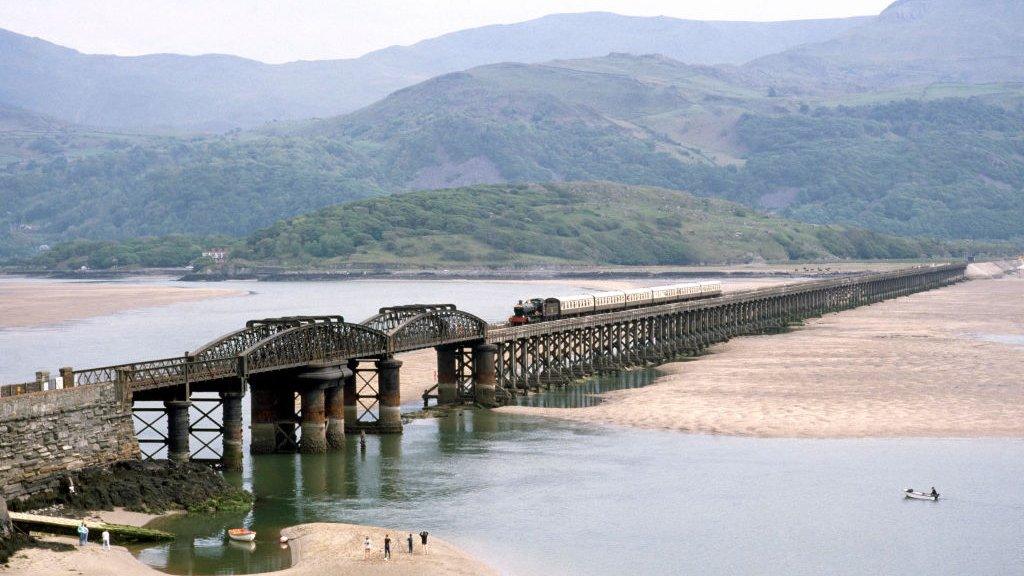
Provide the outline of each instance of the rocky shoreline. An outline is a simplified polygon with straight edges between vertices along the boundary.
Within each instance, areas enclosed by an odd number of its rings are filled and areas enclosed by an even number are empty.
[[[149,514],[160,514],[170,510],[188,510],[198,512],[245,508],[251,507],[253,499],[251,494],[228,483],[217,471],[206,465],[192,462],[180,463],[153,461],[130,460],[115,463],[109,466],[93,467],[68,473],[61,479],[61,489],[47,491],[9,502],[11,511],[45,511],[66,517],[77,517],[85,512],[118,508]]]
[[[184,510],[204,514],[218,511],[248,509],[254,503],[252,494],[227,482],[218,472],[204,464],[129,460],[115,463],[109,466],[99,466],[68,473],[60,478],[60,488],[41,492],[7,502],[0,498],[0,564],[21,548],[36,546],[39,541],[14,529],[7,514],[8,507],[12,512],[26,512],[46,516],[79,519],[96,516],[96,511],[113,511],[117,509],[148,515]]]

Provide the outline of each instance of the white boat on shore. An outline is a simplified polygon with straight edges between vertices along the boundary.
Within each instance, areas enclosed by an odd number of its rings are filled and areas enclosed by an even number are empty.
[[[929,493],[914,491],[911,487],[904,490],[905,498],[911,499],[926,500],[937,501],[939,497],[938,493],[933,494]]]
[[[256,536],[256,532],[254,531],[243,528],[236,528],[227,530],[228,539],[239,542],[253,542]]]

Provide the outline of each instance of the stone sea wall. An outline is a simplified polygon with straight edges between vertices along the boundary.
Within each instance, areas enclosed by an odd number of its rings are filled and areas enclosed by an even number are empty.
[[[107,383],[25,394],[0,399],[0,497],[11,499],[57,487],[61,479],[67,472],[139,457],[139,448],[133,432],[131,406],[120,384]]]

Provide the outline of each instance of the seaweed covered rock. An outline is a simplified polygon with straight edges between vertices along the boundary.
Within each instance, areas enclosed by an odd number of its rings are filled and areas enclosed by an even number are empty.
[[[61,504],[67,510],[109,510],[119,506],[132,511],[156,514],[173,509],[200,510],[204,511],[247,508],[253,503],[251,494],[226,482],[218,472],[203,464],[144,461],[123,461],[109,466],[89,468],[70,474],[65,480],[59,493],[30,499],[17,503],[18,509],[24,510]]]

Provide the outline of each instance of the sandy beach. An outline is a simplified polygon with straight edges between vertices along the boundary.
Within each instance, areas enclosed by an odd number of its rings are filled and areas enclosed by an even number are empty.
[[[31,327],[112,314],[126,310],[213,298],[244,295],[245,291],[213,288],[192,288],[138,284],[102,283],[3,281],[0,285],[0,328]]]
[[[407,554],[404,539],[411,531],[342,524],[315,523],[286,528],[281,533],[291,539],[293,567],[272,574],[282,576],[335,576],[384,574],[394,576],[447,575],[481,576],[498,573],[444,541],[433,536],[429,537],[429,553],[424,555],[418,536],[415,536],[414,554]],[[166,574],[141,563],[124,548],[116,546],[104,551],[96,542],[66,553],[34,548],[19,551],[11,560],[7,568],[0,567],[0,574],[15,576],[64,576],[75,573],[83,576],[162,575]],[[392,536],[392,560],[383,560],[382,546],[385,533]],[[370,536],[373,548],[370,559],[363,559],[363,536]],[[47,540],[76,544],[75,539],[54,537]]]
[[[743,337],[712,347],[709,354],[696,360],[661,366],[663,376],[646,388],[608,393],[601,405],[578,409],[506,407],[503,411],[630,426],[714,434],[774,437],[1020,437],[1024,436],[1024,383],[1019,376],[1024,362],[1024,279],[1009,278],[977,280],[814,319],[787,334]]]
[[[396,355],[395,358],[403,362],[400,374],[400,394],[403,404],[415,399],[422,398],[422,393],[436,384],[436,352],[432,349],[426,349]]]

